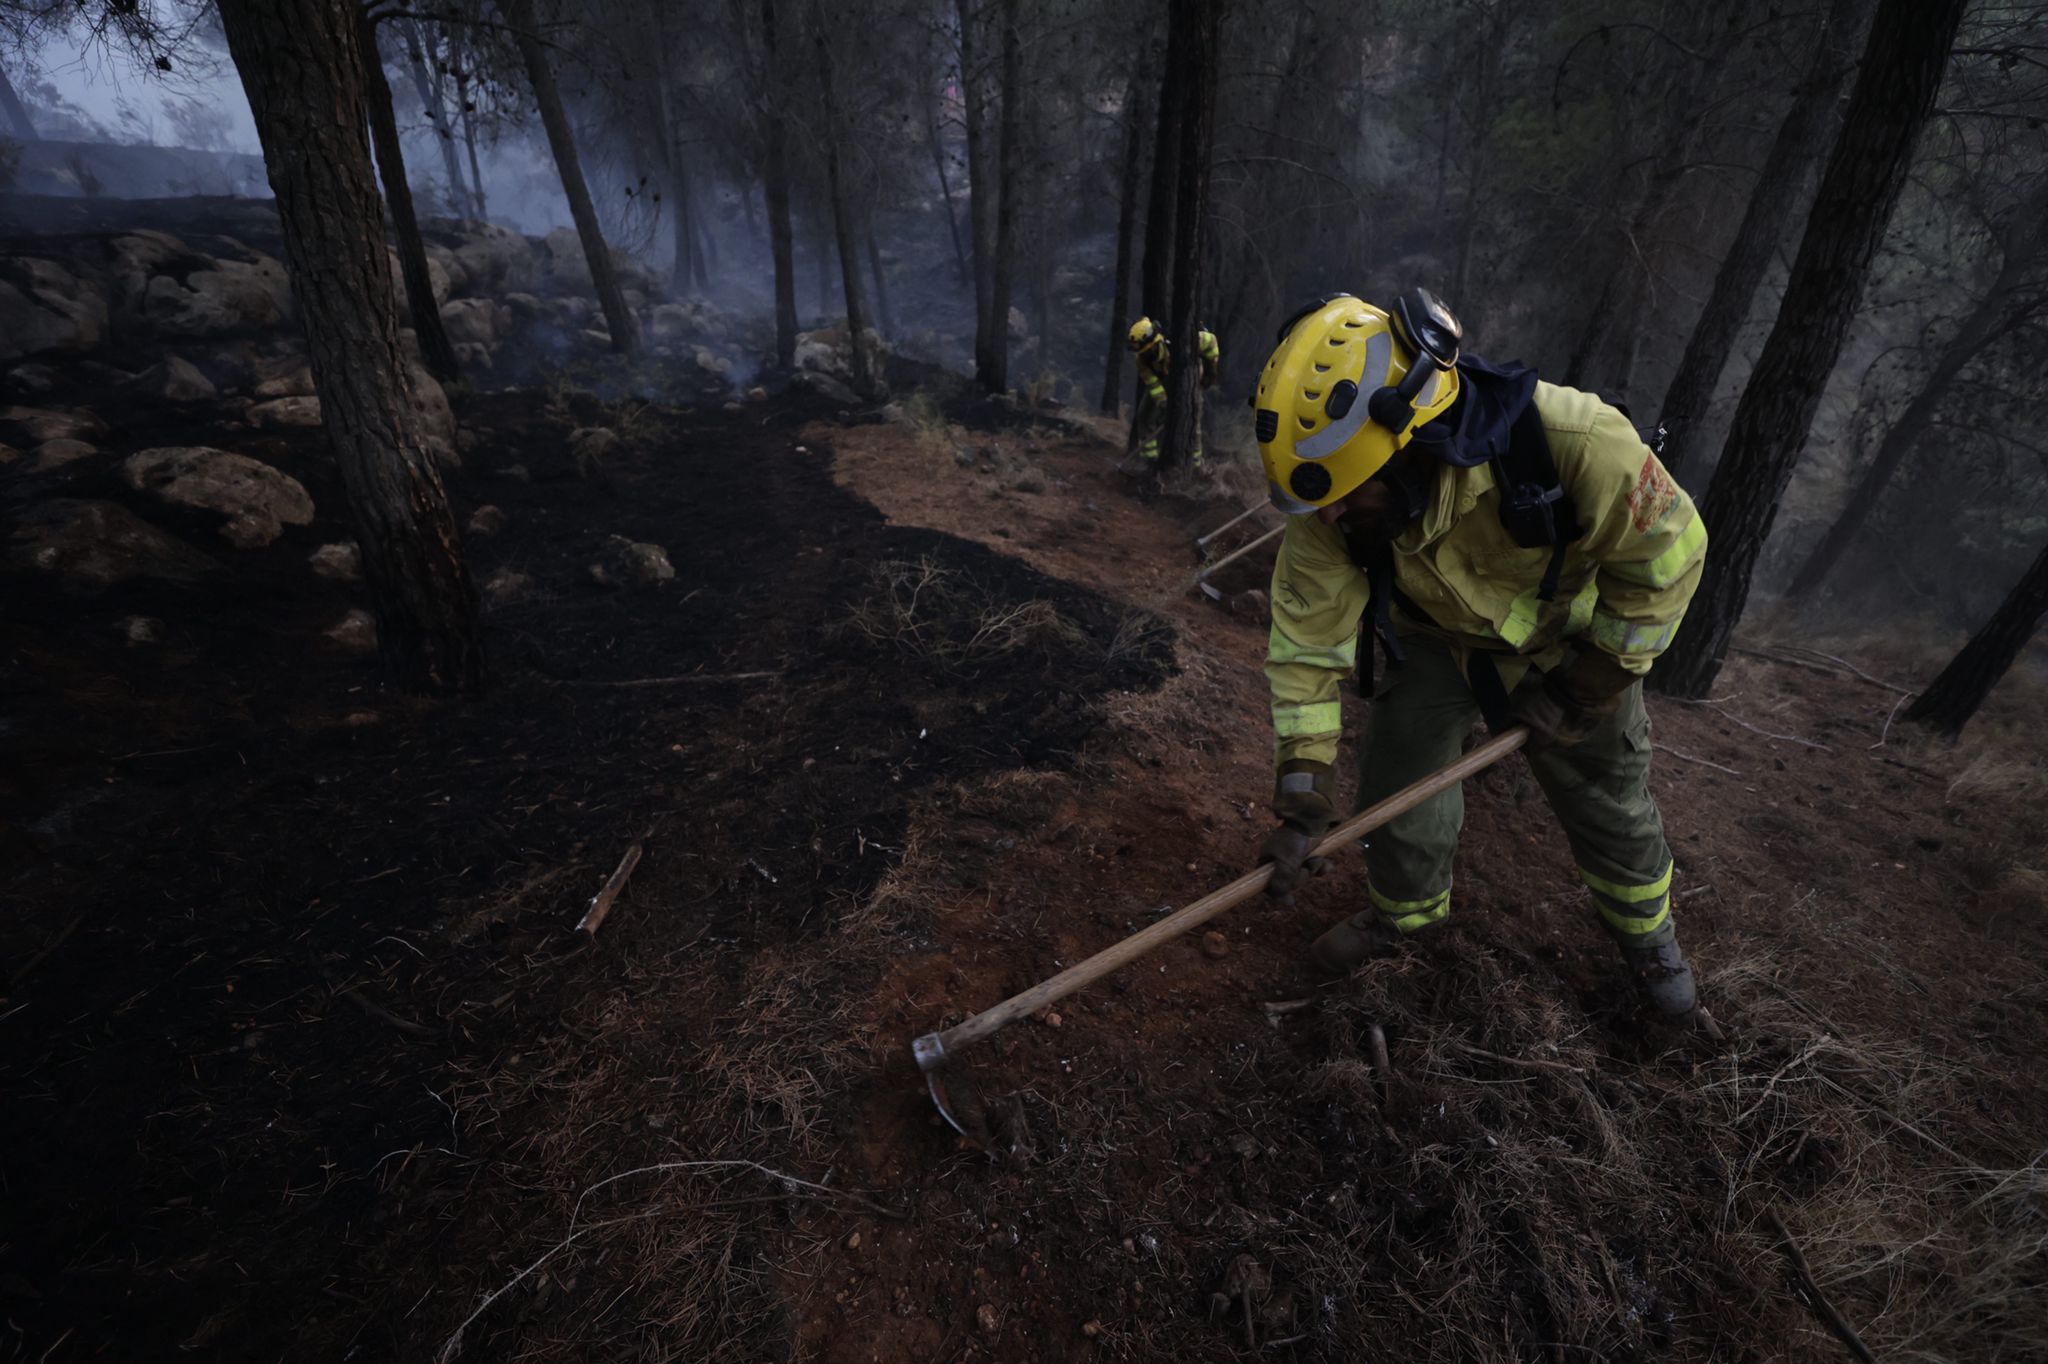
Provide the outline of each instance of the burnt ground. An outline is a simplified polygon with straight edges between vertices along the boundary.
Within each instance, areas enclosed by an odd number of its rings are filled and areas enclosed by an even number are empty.
[[[536,588],[488,615],[494,690],[466,706],[398,699],[320,635],[354,597],[304,569],[341,506],[315,432],[275,437],[259,452],[307,482],[323,517],[201,589],[65,598],[7,578],[4,997],[0,1002],[0,1350],[15,1358],[690,1359],[1481,1359],[1835,1359],[1780,1250],[1775,1212],[1882,1356],[2024,1359],[2043,1338],[2041,1199],[2044,896],[2038,682],[2017,677],[1964,751],[1926,746],[1888,724],[1896,697],[1823,661],[1738,660],[1715,707],[1654,704],[1685,929],[1733,1043],[1718,1054],[1658,1031],[1619,989],[1533,784],[1511,766],[1471,782],[1458,912],[1447,929],[1334,984],[1307,975],[1299,949],[1363,896],[1349,866],[1287,908],[1253,905],[986,1044],[970,1073],[1000,1132],[993,1152],[962,1145],[933,1117],[904,1047],[1239,874],[1264,827],[1263,622],[1192,597],[1190,538],[1232,510],[1198,494],[1143,501],[1087,436],[921,399],[886,424],[784,399],[736,412],[610,405],[559,387],[462,402],[479,444],[450,485],[461,509],[497,504],[507,528],[470,544],[479,578],[509,566]],[[613,533],[666,546],[677,578],[654,588],[600,589],[585,574]],[[189,441],[251,448],[242,434],[106,411],[116,448]],[[594,944],[569,927],[633,841],[648,853]],[[607,421],[629,438],[597,479],[576,476],[566,433]],[[168,642],[133,650],[114,627],[131,613],[162,618]],[[1863,667],[1919,677],[1925,661],[1863,652]],[[111,475],[85,471],[71,494],[123,497]]]

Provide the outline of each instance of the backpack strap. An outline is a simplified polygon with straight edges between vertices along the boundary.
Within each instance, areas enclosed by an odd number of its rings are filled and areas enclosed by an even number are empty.
[[[1555,599],[1567,546],[1584,534],[1573,501],[1561,483],[1537,406],[1531,400],[1512,423],[1507,449],[1489,461],[1499,489],[1499,514],[1503,525],[1517,544],[1525,548],[1549,547],[1552,551],[1537,597],[1547,603]]]

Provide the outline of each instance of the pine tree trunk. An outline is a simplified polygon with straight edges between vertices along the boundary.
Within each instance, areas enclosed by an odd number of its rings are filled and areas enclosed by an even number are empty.
[[[537,104],[610,337],[613,351],[631,355],[638,347],[638,321],[628,308],[583,175],[579,154],[546,49],[539,36],[533,0],[502,0]]]
[[[853,388],[862,398],[873,399],[878,393],[864,337],[866,329],[855,213],[843,172],[840,142],[842,131],[834,87],[834,65],[822,13],[814,3],[812,21],[819,84],[823,97],[824,128],[823,137],[832,220],[843,289]]]
[[[359,44],[362,55],[368,122],[391,222],[392,239],[400,264],[410,316],[425,366],[438,380],[453,381],[460,377],[461,369],[445,330],[432,289],[430,270],[406,172],[390,88],[377,50],[375,28],[367,10],[358,6]]]
[[[886,337],[895,335],[895,324],[889,297],[886,275],[873,224],[872,210],[864,215],[863,223],[866,254],[870,273],[874,282],[876,317],[879,330]]]
[[[1152,152],[1152,171],[1148,193],[1140,306],[1143,314],[1164,326],[1171,314],[1174,268],[1176,177],[1180,167],[1181,115],[1180,85],[1184,79],[1183,39],[1178,26],[1169,18],[1162,65]]]
[[[483,669],[477,622],[477,597],[461,555],[457,531],[434,461],[419,440],[365,127],[364,64],[354,0],[220,0],[218,12],[261,139],[324,422],[359,543],[386,672],[397,685],[422,692],[473,693],[481,688]]]
[[[450,189],[451,212],[459,216],[481,216],[472,210],[475,200],[464,183],[454,143],[454,128],[447,116],[439,73],[430,71],[421,42],[421,20],[403,20],[397,21],[417,94],[432,126],[438,143]]]
[[[1170,371],[1167,377],[1168,400],[1158,466],[1163,473],[1188,461],[1201,438],[1199,396],[1201,369],[1198,335],[1203,294],[1202,263],[1213,152],[1222,0],[1173,0],[1169,18],[1178,39],[1182,106],[1178,115],[1180,165],[1177,174]]]
[[[1860,299],[1868,270],[1909,170],[1919,132],[1928,120],[1966,0],[1882,0],[1842,130],[1834,144],[1776,322],[1741,400],[1703,510],[1709,543],[1704,574],[1677,639],[1651,676],[1660,689],[1681,697],[1704,697],[1713,683],[1750,593],[1752,575]]]
[[[455,77],[458,103],[462,116],[463,131],[471,180],[470,184],[473,200],[474,217],[481,222],[488,219],[487,197],[478,158],[474,108],[469,96],[469,84],[466,70],[458,64]]]
[[[1812,49],[1812,62],[1775,137],[1733,239],[1716,272],[1710,295],[1696,322],[1656,415],[1669,430],[1663,459],[1669,472],[1682,482],[1698,474],[1694,465],[1705,448],[1704,424],[1723,370],[1802,194],[1807,168],[1819,159],[1832,127],[1834,110],[1856,62],[1857,47],[1875,0],[1834,0]]]
[[[759,95],[763,106],[764,188],[773,261],[777,366],[786,371],[793,368],[798,322],[795,294],[793,230],[786,156],[786,129],[779,103],[780,70],[777,61],[779,33],[775,0],[761,0],[764,53],[763,89]]]
[[[2048,607],[2048,548],[2044,548],[1990,619],[1918,698],[1906,709],[1905,718],[1951,738],[1959,734],[2034,635]]]
[[[23,142],[35,142],[40,140],[39,135],[4,68],[0,66],[0,113],[4,113],[17,139]]]
[[[976,322],[974,347],[977,374],[983,373],[990,363],[988,349],[991,333],[990,310],[994,284],[993,245],[996,215],[993,207],[997,191],[988,161],[986,77],[981,60],[978,27],[971,0],[956,0],[961,50],[960,75],[963,97],[970,198],[970,237],[973,259]]]
[[[1126,87],[1124,102],[1125,140],[1120,189],[1117,250],[1105,361],[1104,381],[1099,406],[1102,413],[1113,416],[1120,410],[1123,361],[1128,348],[1130,282],[1139,191],[1142,181],[1143,131],[1146,120],[1142,94],[1150,87],[1149,75],[1142,60]]]
[[[923,104],[928,142],[944,205],[955,259],[958,282],[965,287],[970,281],[970,264],[964,247],[946,165],[937,108],[936,81],[924,81]]]
[[[999,147],[999,196],[991,277],[989,333],[984,344],[977,344],[977,381],[990,393],[1005,393],[1009,386],[1009,318],[1015,270],[1016,230],[1022,211],[1018,189],[1021,176],[1021,130],[1024,96],[1021,79],[1021,44],[1017,21],[1017,0],[1000,0],[1003,83]]]

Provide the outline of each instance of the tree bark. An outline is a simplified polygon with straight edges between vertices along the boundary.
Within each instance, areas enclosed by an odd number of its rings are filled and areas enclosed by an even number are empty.
[[[1855,66],[1857,47],[1875,0],[1833,0],[1822,29],[1816,36],[1811,64],[1775,137],[1735,235],[1716,272],[1710,295],[1694,326],[1657,414],[1668,430],[1664,461],[1669,472],[1682,482],[1695,473],[1694,462],[1705,446],[1703,426],[1723,370],[1802,194],[1808,166],[1819,160],[1841,92]]]
[[[454,128],[447,115],[439,73],[430,69],[421,41],[423,20],[407,19],[396,21],[405,48],[416,91],[435,133],[450,188],[451,211],[460,216],[482,217],[474,196],[464,183],[454,143]]]
[[[386,672],[394,682],[412,691],[472,693],[481,689],[483,670],[477,623],[477,597],[463,560],[454,521],[434,461],[419,440],[370,159],[364,104],[365,61],[354,0],[219,0],[219,14],[259,132],[323,416],[360,546]]]
[[[987,103],[985,74],[981,69],[977,24],[971,0],[956,0],[961,52],[960,75],[962,91],[970,194],[970,241],[972,247],[976,319],[975,354],[977,375],[983,371],[990,332],[990,307],[993,291],[993,241],[996,216],[993,203],[997,192],[990,169],[987,142]]]
[[[1103,387],[1099,407],[1104,414],[1115,415],[1121,407],[1123,361],[1128,348],[1130,282],[1139,191],[1142,178],[1143,130],[1147,112],[1141,100],[1150,83],[1146,64],[1141,61],[1127,84],[1123,108],[1125,130],[1113,295],[1111,302]]]
[[[977,380],[988,393],[1000,393],[1008,391],[1009,321],[1015,269],[1016,231],[1022,212],[1018,190],[1020,177],[1023,90],[1016,0],[1000,0],[1003,82],[999,148],[999,195],[989,305],[988,336],[977,344]]]
[[[889,297],[887,281],[873,223],[872,209],[863,215],[864,240],[869,269],[874,282],[876,315],[879,329],[885,337],[895,334],[895,323]]]
[[[586,259],[614,352],[631,355],[638,347],[638,323],[625,301],[583,174],[579,154],[547,52],[539,36],[533,0],[502,0],[514,33]]]
[[[1167,378],[1168,401],[1158,467],[1163,474],[1189,460],[1201,438],[1199,392],[1201,369],[1198,335],[1203,291],[1202,264],[1213,152],[1222,0],[1172,0],[1171,17],[1183,78],[1179,83],[1182,105],[1177,117],[1179,160],[1175,217],[1171,365]]]
[[[866,325],[855,217],[843,173],[840,141],[843,132],[834,89],[835,70],[822,13],[813,5],[813,29],[824,116],[823,137],[832,220],[842,280],[853,389],[862,397],[870,400],[878,394],[864,341]]]
[[[1962,730],[2034,635],[2048,607],[2048,548],[2044,548],[1990,619],[1905,712],[1905,718],[1953,739]]]
[[[786,156],[786,128],[779,102],[778,21],[775,0],[761,0],[764,53],[762,89],[760,93],[763,123],[764,167],[764,195],[768,217],[774,280],[777,364],[784,370],[793,369],[798,323],[795,295],[793,230]]]
[[[461,114],[471,180],[475,217],[479,220],[488,220],[487,195],[480,169],[476,140],[474,108],[470,98],[467,70],[459,63],[455,69],[457,98]]]
[[[368,11],[359,5],[354,6],[358,18],[368,122],[391,222],[392,238],[400,263],[410,316],[426,368],[439,379],[452,382],[460,377],[461,369],[441,320],[432,287],[430,270],[406,173],[390,88],[378,53],[375,28]]]
[[[1735,415],[1703,512],[1710,543],[1703,577],[1677,639],[1651,676],[1660,689],[1681,697],[1704,697],[1713,683],[1750,593],[1752,575],[1863,290],[1869,266],[1909,170],[1917,137],[1930,114],[1966,0],[1881,0],[1841,133],[1835,141],[1778,316]]]
[[[1143,315],[1161,323],[1171,314],[1175,235],[1174,210],[1177,194],[1175,179],[1180,167],[1181,107],[1179,87],[1184,78],[1183,37],[1179,26],[1169,17],[1160,77],[1157,112],[1152,149],[1152,172],[1148,192],[1140,305]]]
[[[2034,314],[2042,300],[2015,296],[2019,284],[2048,245],[2048,188],[2038,191],[2014,210],[1998,274],[1941,353],[1932,372],[1882,442],[1874,460],[1860,475],[1842,511],[1800,568],[1786,594],[1791,597],[1805,596],[1820,586],[1852,543],[1897,471],[1933,421],[1953,382],[1987,347]]]
[[[0,66],[0,111],[4,113],[17,138],[24,142],[35,142],[40,140],[39,135],[4,68]]]
[[[970,283],[970,264],[962,239],[944,156],[934,82],[927,79],[924,83],[923,109],[925,114],[928,141],[944,204],[955,259],[958,282],[964,287]]]

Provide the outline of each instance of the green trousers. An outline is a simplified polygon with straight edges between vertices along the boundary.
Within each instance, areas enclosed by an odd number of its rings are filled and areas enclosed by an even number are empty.
[[[1529,754],[1532,771],[1567,835],[1582,875],[1608,930],[1626,944],[1651,946],[1671,939],[1669,899],[1672,863],[1659,812],[1647,784],[1650,757],[1649,720],[1639,682],[1626,691],[1621,706],[1588,739],[1576,746]],[[1456,759],[1480,707],[1452,647],[1430,636],[1404,635],[1407,663],[1388,672],[1374,699],[1360,758],[1359,810],[1377,802]],[[1454,786],[1370,834],[1367,859],[1372,903],[1383,921],[1404,934],[1439,921],[1448,915],[1454,854],[1463,819],[1462,789]],[[1540,676],[1531,668],[1522,686],[1540,685]]]

